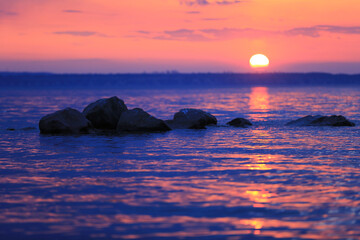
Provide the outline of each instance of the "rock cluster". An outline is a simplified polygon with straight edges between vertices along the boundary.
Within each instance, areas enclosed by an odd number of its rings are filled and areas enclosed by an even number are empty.
[[[212,115],[199,109],[182,109],[174,115],[173,120],[164,121],[156,118],[143,110],[139,108],[129,110],[123,100],[116,97],[112,97],[98,100],[90,104],[84,109],[82,113],[74,109],[67,108],[45,116],[40,120],[39,124],[40,132],[50,134],[72,134],[87,133],[92,130],[101,131],[128,132],[160,132],[180,128],[197,129],[201,129],[208,125],[217,125],[217,119]]]
[[[111,97],[98,100],[90,104],[84,109],[82,113],[72,108],[67,108],[42,117],[39,123],[40,132],[46,134],[73,134],[88,133],[93,131],[100,132],[104,131],[121,132],[159,132],[168,131],[174,129],[203,129],[210,125],[217,125],[217,121],[216,117],[204,111],[197,109],[182,109],[174,115],[173,119],[164,121],[153,116],[139,108],[129,110],[123,101],[117,97]],[[335,115],[329,116],[312,116],[310,115],[287,123],[288,126],[356,126],[351,122],[344,117]],[[226,124],[230,126],[245,128],[253,125],[249,120],[242,118],[236,118]]]

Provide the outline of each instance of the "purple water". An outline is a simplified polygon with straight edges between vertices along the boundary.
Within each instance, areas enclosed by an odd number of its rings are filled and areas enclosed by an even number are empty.
[[[248,239],[360,239],[360,88],[257,88],[191,90],[61,90],[22,90],[0,91],[0,239]],[[210,112],[218,118],[219,126],[201,130],[176,130],[165,133],[108,135],[50,136],[40,135],[38,129],[20,130],[25,127],[36,127],[40,118],[44,115],[66,107],[71,107],[81,110],[90,103],[100,98],[117,96],[125,101],[129,108],[140,107],[158,118],[169,119],[181,108],[194,107]],[[286,127],[285,123],[308,114],[341,114],[356,123],[357,127]],[[226,127],[225,122],[237,117],[246,117],[254,123],[253,127],[245,129]]]

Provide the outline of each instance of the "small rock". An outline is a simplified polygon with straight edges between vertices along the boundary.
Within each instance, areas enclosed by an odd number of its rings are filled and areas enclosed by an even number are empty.
[[[89,119],[95,128],[100,129],[111,129],[115,130],[118,122],[122,113],[128,110],[123,100],[119,99],[118,97],[114,96],[114,97],[103,99],[98,100],[88,105],[83,111],[83,113],[87,119]]]
[[[23,127],[25,128],[21,128],[20,130],[25,131],[37,130],[36,129],[35,127]]]
[[[355,126],[355,124],[346,119],[344,116],[338,115],[333,115],[331,116],[324,116],[319,118],[315,120],[310,123],[310,126]]]
[[[203,129],[208,125],[216,125],[217,123],[217,118],[212,115],[211,114],[201,110],[197,109],[183,109],[181,110],[175,114],[173,120],[167,120],[166,122],[171,128],[176,129]]]
[[[143,110],[139,108],[134,108],[136,109],[129,110],[122,113],[117,126],[117,131],[122,132],[120,131],[137,132],[148,132],[167,131],[171,130],[169,126],[162,120],[156,118],[152,116]]]
[[[308,116],[292,121],[291,121],[285,125],[292,126],[354,126],[356,125],[345,118],[345,117],[340,115],[324,116],[318,115],[314,116],[308,115]]]
[[[310,115],[303,117],[296,120],[291,121],[286,124],[288,126],[306,126],[308,125],[313,121],[317,119],[322,117],[321,115],[311,116],[313,115]]]
[[[236,118],[227,123],[227,125],[233,126],[236,127],[240,127],[245,128],[252,125],[252,124],[249,120],[242,118]]]
[[[46,134],[73,134],[86,133],[92,128],[90,121],[80,112],[71,108],[67,108],[45,116],[40,120],[39,125],[40,132]]]

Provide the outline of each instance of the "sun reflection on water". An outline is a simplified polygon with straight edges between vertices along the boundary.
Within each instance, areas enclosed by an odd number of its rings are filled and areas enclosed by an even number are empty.
[[[267,87],[253,87],[249,96],[249,106],[248,106],[250,113],[251,118],[256,121],[263,120],[271,115],[268,114],[268,113],[271,107],[270,104],[270,100],[269,102],[270,96]]]
[[[249,104],[249,109],[252,110],[265,111],[269,109],[269,97],[268,88],[266,87],[252,87],[251,90]]]

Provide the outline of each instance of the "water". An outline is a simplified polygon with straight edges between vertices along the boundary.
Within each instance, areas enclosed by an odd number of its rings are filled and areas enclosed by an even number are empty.
[[[1,91],[0,102],[0,239],[238,239],[360,239],[360,126],[360,88],[272,88],[256,87],[254,88],[191,90],[115,90],[90,91],[74,90],[21,90]],[[181,108],[190,107],[202,109],[214,114],[219,119],[219,126],[201,130],[175,130],[167,133],[110,135],[48,136],[40,135],[38,129],[20,130],[25,127],[36,127],[41,116],[69,106],[81,110],[89,103],[100,98],[116,95],[123,99],[129,108],[140,107],[159,118],[168,119]],[[285,127],[284,123],[308,114],[342,114],[356,123],[358,127]],[[236,117],[246,117],[254,123],[253,127],[246,129],[226,127],[224,123]],[[16,131],[6,131],[13,127]]]

